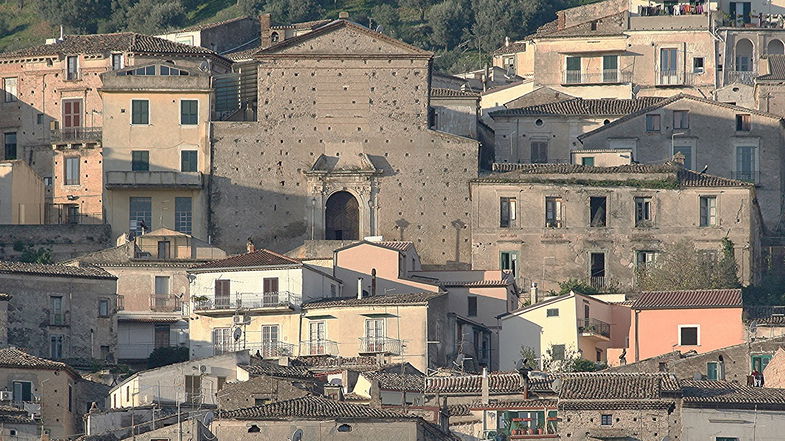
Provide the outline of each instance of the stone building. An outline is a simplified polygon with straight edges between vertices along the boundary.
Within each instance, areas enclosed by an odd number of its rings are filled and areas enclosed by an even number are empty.
[[[782,167],[785,162],[785,157],[780,147],[783,143],[783,128],[781,118],[776,115],[685,95],[677,95],[647,108],[641,109],[613,122],[583,134],[578,137],[585,149],[621,148],[632,149],[634,160],[640,163],[659,163],[681,152],[685,157],[685,167],[692,170],[701,170],[708,165],[706,171],[715,175],[756,184],[756,193],[766,229],[771,232],[779,230],[783,215],[781,196],[783,189]]]
[[[115,360],[117,348],[117,326],[115,314],[117,299],[117,278],[100,268],[81,268],[63,265],[50,265],[12,262],[0,262],[0,282],[4,292],[12,296],[8,303],[8,344],[24,349],[31,354],[53,359],[86,359]]]
[[[430,93],[430,125],[432,129],[456,135],[474,139],[478,139],[478,118],[480,97],[478,93],[467,91],[432,87]]]
[[[245,48],[254,44],[258,45],[260,33],[260,23],[257,17],[241,16],[222,21],[191,26],[164,34],[156,36],[180,44],[206,48],[219,54],[223,54]]]
[[[478,142],[428,128],[430,62],[432,54],[345,20],[337,20],[307,33],[284,40],[258,52],[259,117],[257,122],[213,122],[213,162],[211,181],[211,233],[217,245],[235,252],[250,235],[258,245],[274,249],[292,249],[307,239],[356,239],[378,235],[422,243],[424,263],[469,267],[469,197],[461,190],[469,179],[477,176]]]
[[[222,411],[240,409],[263,405],[280,401],[285,401],[310,395],[321,395],[323,391],[321,381],[305,368],[297,366],[284,366],[273,362],[251,358],[251,364],[240,366],[237,383],[226,384],[217,394],[218,406]]]
[[[748,183],[689,171],[674,162],[657,165],[636,164],[612,167],[548,164],[520,164],[508,167],[509,172],[494,174],[472,181],[472,238],[473,264],[478,267],[514,270],[528,282],[537,282],[543,290],[558,289],[558,283],[571,278],[585,281],[600,289],[612,287],[628,288],[634,284],[635,268],[652,262],[664,247],[690,237],[699,250],[718,256],[723,239],[729,239],[734,245],[740,280],[745,284],[755,282],[760,269],[759,240],[761,229],[754,188]]]

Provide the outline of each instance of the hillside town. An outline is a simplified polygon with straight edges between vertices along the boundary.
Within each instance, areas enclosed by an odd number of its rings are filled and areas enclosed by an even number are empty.
[[[251,441],[255,440],[504,441],[518,440],[781,441],[785,412],[785,2],[607,0],[560,10],[531,36],[500,41],[484,69],[448,73],[435,68],[434,53],[355,21],[349,13],[314,21],[280,24],[268,12],[151,35],[129,32],[60,35],[0,56],[0,441]]]

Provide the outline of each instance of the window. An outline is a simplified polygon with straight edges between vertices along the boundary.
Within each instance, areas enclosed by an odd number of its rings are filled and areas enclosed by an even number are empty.
[[[635,223],[636,227],[647,226],[651,226],[652,216],[652,197],[634,197],[635,209]]]
[[[32,388],[32,382],[26,381],[13,381],[13,401],[18,403],[21,402],[29,402],[33,401]]]
[[[68,99],[62,101],[63,119],[63,129],[82,127],[82,99]],[[77,132],[71,131],[72,134]]]
[[[597,289],[603,289],[605,286],[605,278],[606,274],[605,263],[605,253],[601,252],[592,252],[590,255],[590,284]]]
[[[230,303],[230,280],[223,279],[215,280],[214,290],[215,304],[216,307],[228,307]]]
[[[265,306],[277,306],[279,303],[279,279],[276,277],[269,278],[263,278],[263,302]]]
[[[8,103],[17,101],[17,80],[16,76],[11,78],[4,78],[3,80],[4,102]]]
[[[752,370],[756,370],[761,373],[763,373],[771,359],[773,355],[767,354],[763,354],[759,355],[751,355],[751,364]]]
[[[107,299],[100,299],[99,301],[99,305],[98,312],[100,317],[108,317],[109,315],[109,300]]]
[[[39,112],[36,116],[36,124],[40,125],[44,123],[44,114],[40,113]]]
[[[533,141],[531,144],[531,163],[548,163],[548,142],[542,141]]]
[[[175,230],[182,233],[190,235],[192,234],[192,197],[175,197]]]
[[[674,110],[673,113],[673,129],[689,129],[689,112],[685,110]]]
[[[112,70],[119,70],[123,68],[124,66],[123,58],[123,54],[119,53],[112,53],[111,56]]]
[[[154,286],[156,296],[168,296],[170,293],[170,276],[155,276],[155,288]]]
[[[608,414],[602,414],[601,417],[601,425],[612,425],[612,415]]]
[[[5,132],[4,135],[4,160],[10,160],[17,159],[17,132]]]
[[[150,197],[131,197],[129,200],[129,230],[133,236],[133,234],[143,234],[148,231],[151,226],[152,216],[152,201]]]
[[[605,83],[615,83],[619,81],[618,66],[618,55],[604,55],[603,58],[603,74],[602,81]]]
[[[385,344],[385,338],[384,319],[365,319],[365,347],[363,348],[364,352],[385,352],[384,342]]]
[[[603,196],[599,197],[590,197],[590,227],[605,227],[607,220],[606,212],[607,198]]]
[[[551,309],[547,309],[546,314],[547,317],[558,317],[559,315],[559,309],[557,308],[549,308]]]
[[[559,361],[561,361],[565,359],[565,346],[564,344],[560,344],[556,345],[556,344],[551,346],[551,356],[552,360]]]
[[[642,250],[640,251],[636,251],[636,268],[640,269],[644,269],[648,266],[656,262],[657,256],[657,251]]]
[[[513,251],[513,252],[504,252],[500,252],[500,269],[503,271],[509,271],[513,276],[513,277],[517,276],[517,263],[518,253]]]
[[[696,325],[679,325],[679,345],[684,346],[694,346],[699,345],[699,327]]]
[[[705,72],[704,63],[704,58],[702,57],[694,57],[693,60],[693,73],[697,74],[701,74]]]
[[[581,82],[581,57],[566,57],[566,73],[565,84],[577,84]]]
[[[262,354],[264,358],[272,358],[280,355],[278,346],[279,336],[279,325],[262,325]]]
[[[468,311],[467,313],[469,317],[476,317],[477,315],[477,297],[475,296],[469,296],[467,297],[468,303]]]
[[[214,328],[212,333],[214,353],[215,355],[219,355],[232,350],[232,335],[231,328],[226,327],[224,328]]]
[[[149,100],[132,100],[132,116],[131,123],[135,125],[145,125],[149,124]]]
[[[65,324],[65,319],[63,309],[63,296],[51,296],[50,300],[51,318],[50,325],[61,325]]]
[[[546,209],[545,216],[545,226],[549,228],[562,228],[562,215],[561,211],[562,199],[561,197],[546,197],[545,205]]]
[[[180,119],[180,125],[194,125],[198,124],[198,100],[181,100]]]
[[[723,363],[718,361],[711,361],[707,363],[707,374],[706,376],[708,380],[724,380],[724,371],[723,373],[724,368]]]
[[[78,56],[66,56],[66,79],[70,81],[79,80],[79,69]]]
[[[63,358],[63,335],[50,335],[50,357],[55,360]]]
[[[80,185],[80,157],[76,156],[76,157],[70,156],[72,157],[64,157],[65,174],[64,185]]]
[[[198,172],[197,158],[198,160],[198,152],[194,150],[182,150],[181,153],[181,172]]]
[[[736,131],[751,131],[751,122],[749,114],[736,114]]]
[[[657,114],[647,114],[645,118],[646,124],[646,132],[659,132],[661,129],[661,115]]]
[[[509,227],[514,226],[516,217],[516,198],[510,197],[501,197],[500,200],[500,227],[505,228]]]
[[[684,157],[684,167],[688,169],[694,169],[694,165],[693,150],[692,146],[673,146],[673,153],[674,157],[677,153],[681,153]]]
[[[678,60],[677,48],[662,48],[660,51],[660,69],[659,82],[656,84],[663,85],[673,85],[679,83],[678,66],[677,60]]]
[[[314,355],[323,355],[327,353],[327,349],[325,344],[326,336],[326,323],[323,321],[313,321],[309,323],[309,346],[306,351],[307,354]]]
[[[186,400],[188,403],[197,404],[201,402],[201,397],[202,389],[201,387],[202,379],[201,375],[185,375],[185,386]]]
[[[79,213],[80,206],[77,204],[64,204],[65,212],[65,224],[80,224],[80,211]]]
[[[586,166],[594,166],[595,162],[595,158],[593,157],[585,157],[581,158],[581,165]]]
[[[756,147],[752,146],[736,146],[736,179],[754,183],[757,179],[756,166]]]
[[[132,171],[149,171],[149,151],[137,151],[131,151],[131,165]]]
[[[700,196],[700,226],[702,227],[717,226],[717,200],[716,196]]]

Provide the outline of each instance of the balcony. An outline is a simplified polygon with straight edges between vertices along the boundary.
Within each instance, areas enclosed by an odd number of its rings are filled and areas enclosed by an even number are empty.
[[[329,340],[308,340],[300,342],[300,347],[299,356],[305,356],[338,355],[338,346],[337,342]]]
[[[360,337],[361,344],[360,355],[379,354],[400,355],[402,344],[401,340],[383,337]]]
[[[726,84],[739,83],[749,85],[753,85],[755,77],[757,76],[756,72],[752,71],[732,71],[728,70],[727,73],[727,77]]]
[[[88,143],[91,142],[100,142],[102,138],[102,127],[69,127],[57,130],[51,130],[51,137],[50,139],[52,144]]]
[[[58,312],[60,313],[54,312],[56,313],[50,313],[50,318],[49,322],[50,326],[70,326],[70,315],[65,312]]]
[[[67,224],[74,225],[76,224],[88,225],[104,224],[103,212],[79,212],[80,205],[76,203],[73,204],[50,204],[45,206],[45,222],[49,225],[62,225]]]
[[[630,83],[632,76],[632,72],[628,71],[621,71],[617,69],[606,69],[601,72],[585,72],[574,70],[568,70],[564,71],[563,80],[563,85],[567,86],[572,85],[615,84]]]
[[[602,276],[592,276],[589,278],[589,282],[590,286],[602,292],[606,289],[607,281],[606,277]]]
[[[164,189],[201,189],[203,186],[202,173],[196,172],[155,171],[107,171],[105,185],[107,189],[134,189],[141,188]]]
[[[287,309],[294,309],[301,304],[301,295],[285,291],[279,291],[277,292],[255,293],[238,293],[228,296],[196,296],[193,298],[195,311],[209,311],[247,309],[270,309],[274,310]]]
[[[734,179],[741,181],[752,183],[758,183],[760,180],[760,171],[739,170],[735,170],[734,173]]]
[[[596,338],[600,340],[610,340],[610,325],[607,323],[597,319],[591,318],[589,319],[577,319],[577,327],[578,331],[581,336]]]
[[[661,87],[684,86],[693,84],[693,73],[674,70],[656,70],[655,85]]]
[[[153,294],[150,298],[150,310],[157,312],[181,312],[181,304],[180,299],[170,295],[157,295]]]

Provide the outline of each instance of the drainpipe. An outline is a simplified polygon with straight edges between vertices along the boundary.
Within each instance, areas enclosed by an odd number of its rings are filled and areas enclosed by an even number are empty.
[[[635,357],[636,362],[640,361],[639,350],[639,314],[640,310],[635,310],[635,314],[634,335]]]

